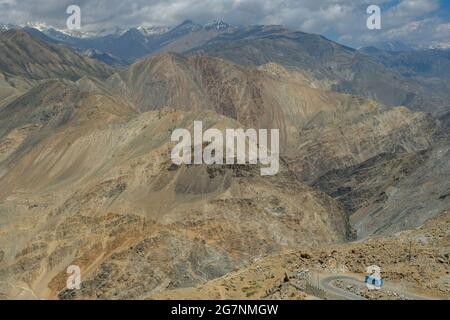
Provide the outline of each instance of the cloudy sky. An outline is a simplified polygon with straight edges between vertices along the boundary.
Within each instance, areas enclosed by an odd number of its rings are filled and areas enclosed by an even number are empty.
[[[450,44],[450,0],[444,0],[127,0],[0,0],[0,23],[23,24],[29,22],[42,22],[58,27],[64,27],[67,18],[66,9],[71,4],[79,5],[82,11],[82,28],[86,31],[132,27],[140,25],[149,26],[153,25],[174,26],[188,19],[200,23],[206,23],[217,18],[236,25],[263,24],[281,24],[293,29],[322,34],[341,43],[356,47],[376,42],[399,41],[417,45]],[[368,30],[366,26],[367,15],[366,9],[371,4],[379,5],[382,9],[382,30]]]

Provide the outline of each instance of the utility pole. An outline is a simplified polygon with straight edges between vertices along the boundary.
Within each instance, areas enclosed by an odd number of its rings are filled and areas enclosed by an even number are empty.
[[[321,274],[317,273],[317,287],[320,291],[320,275]]]
[[[412,253],[412,240],[410,240],[409,251],[409,263],[411,263]]]

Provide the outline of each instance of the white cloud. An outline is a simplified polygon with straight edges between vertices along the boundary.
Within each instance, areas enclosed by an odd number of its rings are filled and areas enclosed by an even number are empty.
[[[65,8],[70,4],[78,4],[82,9],[83,27],[87,30],[134,26],[142,24],[149,25],[175,25],[187,19],[205,23],[214,19],[221,19],[237,25],[259,24],[280,24],[307,32],[319,33],[329,35],[348,44],[358,46],[372,42],[397,40],[408,42],[440,41],[445,38],[449,39],[448,21],[431,16],[440,10],[439,0],[260,0],[132,0],[128,1],[118,0],[19,0],[0,0],[0,22],[25,23],[29,21],[43,21],[56,26],[63,27],[66,19]],[[387,5],[388,9],[382,12],[382,30],[366,30],[366,9],[370,4]]]

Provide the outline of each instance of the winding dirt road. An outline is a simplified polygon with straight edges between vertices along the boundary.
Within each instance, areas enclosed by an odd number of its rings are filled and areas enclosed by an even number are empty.
[[[321,274],[319,284],[320,282],[320,289],[326,291],[329,295],[338,300],[367,300],[367,299],[354,293],[339,287],[336,285],[336,281],[340,280],[346,283],[359,286],[364,285],[362,277],[352,275],[344,274]],[[396,293],[404,296],[409,299],[416,300],[432,300],[433,298],[412,293],[401,287],[397,285],[388,283],[383,286],[383,288]]]

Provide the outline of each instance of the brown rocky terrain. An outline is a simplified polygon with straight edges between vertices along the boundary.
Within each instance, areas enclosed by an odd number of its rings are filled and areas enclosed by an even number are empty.
[[[278,176],[267,179],[260,177],[258,169],[249,167],[172,167],[170,159],[170,131],[175,126],[188,128],[199,115],[165,109],[143,114],[128,121],[120,118],[102,126],[97,117],[94,127],[88,119],[78,119],[76,112],[63,123],[58,123],[58,130],[51,135],[44,134],[50,129],[44,125],[35,129],[43,139],[30,144],[26,141],[2,163],[3,170],[0,206],[3,229],[0,237],[0,241],[4,246],[1,276],[7,296],[23,297],[28,291],[16,292],[15,288],[26,287],[37,296],[49,298],[70,298],[72,293],[63,291],[66,277],[65,268],[71,264],[80,265],[83,275],[83,290],[77,293],[78,298],[142,298],[144,294],[166,288],[190,286],[222,275],[260,255],[311,242],[343,242],[350,234],[347,217],[331,198],[300,183],[284,168]],[[233,120],[207,112],[200,114],[206,124],[221,127],[237,125]],[[83,98],[77,103],[78,109],[83,110],[84,103],[88,103]],[[102,110],[102,98],[96,97],[98,108]],[[26,144],[29,150],[20,152]]]
[[[336,286],[351,293],[356,293],[361,299],[390,300],[407,299],[411,296],[426,299],[450,299],[450,212],[446,210],[417,229],[383,237],[377,236],[358,242],[341,245],[333,245],[308,248],[265,257],[258,259],[246,267],[233,272],[223,277],[205,283],[194,288],[177,289],[147,296],[151,299],[317,299],[337,299],[322,284],[322,279],[330,276],[343,279],[334,281]],[[379,265],[386,286],[379,291],[370,291],[363,284],[366,267],[374,264]],[[359,284],[348,283],[346,279],[351,275]]]
[[[330,90],[345,93],[349,93],[375,100],[387,106],[406,106],[412,110],[432,113],[438,116],[448,112],[450,107],[449,102],[448,83],[442,84],[440,80],[447,76],[435,77],[434,81],[423,81],[422,77],[409,77],[402,74],[399,69],[383,65],[391,59],[373,57],[354,49],[339,44],[319,35],[290,30],[282,26],[262,26],[251,26],[242,28],[236,32],[223,34],[194,49],[190,50],[190,54],[200,53],[225,59],[243,65],[259,66],[269,63],[274,63],[282,65],[290,69],[308,73],[316,82]],[[411,67],[414,63],[414,58],[410,57],[403,63]],[[441,70],[445,70],[446,63],[441,63],[442,66]],[[428,64],[424,69],[433,69]],[[419,64],[419,68],[423,68],[424,64]],[[436,61],[436,57],[431,57]]]
[[[308,182],[334,168],[342,168],[363,162],[381,153],[390,152],[408,152],[427,149],[435,142],[446,137],[437,121],[424,113],[413,113],[402,107],[389,109],[373,101],[352,96],[314,88],[314,80],[299,72],[291,72],[276,64],[268,64],[258,68],[242,67],[224,60],[201,56],[185,57],[173,54],[165,54],[138,62],[122,73],[112,76],[108,81],[115,90],[134,102],[136,108],[142,111],[154,110],[166,105],[183,110],[211,110],[234,119],[247,126],[259,128],[280,128],[282,140],[281,149],[299,178]]]
[[[25,31],[17,30],[9,30],[1,32],[0,37],[0,71],[5,75],[12,75],[16,77],[20,76],[29,80],[38,80],[59,77],[74,80],[90,75],[102,78],[106,77],[111,74],[112,69],[106,65],[82,56],[69,49],[64,46],[49,44],[39,39],[33,37]]]
[[[448,191],[447,171],[448,164],[445,147],[431,147],[437,143],[446,144],[448,140],[448,133],[437,120],[424,113],[414,113],[403,107],[388,108],[375,102],[350,95],[340,94],[317,88],[317,81],[306,74],[290,71],[279,65],[269,64],[256,68],[239,66],[224,60],[200,56],[185,57],[173,54],[166,54],[137,62],[125,71],[108,79],[108,83],[125,97],[133,101],[135,108],[144,111],[157,109],[165,105],[170,105],[182,110],[211,110],[234,119],[248,126],[260,128],[281,128],[282,156],[299,179],[335,197],[351,215],[364,206],[360,213],[353,215],[353,222],[361,237],[384,230],[388,232],[402,230],[418,226],[448,205],[450,197],[440,197]],[[387,194],[401,184],[405,192],[387,202]],[[417,187],[424,185],[423,172],[428,172],[434,188]],[[430,154],[429,161],[418,167],[424,154]],[[402,180],[412,171],[416,172],[410,180]],[[379,206],[384,206],[389,209],[380,211]],[[442,169],[434,169],[438,163]],[[366,216],[369,222],[363,222]]]
[[[429,149],[417,152],[396,154],[392,153],[382,154],[358,165],[331,171],[316,180],[312,185],[332,196],[342,204],[351,215],[351,219],[360,239],[372,234],[388,234],[420,225],[449,206],[450,183],[449,178],[450,171],[449,141],[435,145]]]
[[[41,80],[60,78],[73,80],[77,80],[85,76],[91,76],[101,78],[107,78],[113,71],[113,69],[103,64],[80,55],[62,45],[50,44],[32,36],[25,31],[17,30],[9,30],[7,31],[0,31],[0,109],[3,104],[11,101],[37,84]]]
[[[379,238],[343,245],[355,236],[350,220],[362,237],[416,227],[441,212],[448,203],[446,178],[448,136],[438,120],[424,113],[413,112],[403,107],[389,108],[374,101],[326,90],[322,79],[314,78],[309,72],[293,71],[272,63],[254,67],[245,67],[220,59],[199,55],[188,57],[175,54],[165,54],[143,60],[120,72],[78,55],[63,47],[45,44],[20,31],[0,34],[6,60],[0,71],[5,74],[0,101],[0,296],[5,298],[96,299],[136,299],[184,295],[198,285],[206,286],[252,268],[255,259],[291,250],[308,250],[297,256],[290,254],[267,260],[267,270],[244,289],[245,297],[285,297],[284,292],[271,291],[280,279],[269,263],[282,266],[287,256],[302,260],[301,266],[327,265],[326,272],[345,267],[351,272],[359,272],[370,250],[393,250],[386,265],[403,262],[403,249],[392,241],[398,237]],[[173,165],[170,159],[172,131],[177,128],[191,129],[195,120],[202,120],[204,128],[278,128],[281,132],[281,167],[278,175],[261,177],[258,166],[236,165]],[[442,229],[437,230],[438,238],[419,246],[421,263],[442,249],[449,223],[446,219]],[[82,273],[82,287],[80,291],[65,290],[68,265],[79,265]],[[437,266],[424,276],[434,281],[444,274]],[[302,298],[309,291],[295,290],[294,297]],[[219,297],[234,297],[219,289]],[[335,268],[327,264],[330,257],[336,260]],[[12,50],[24,50],[14,57]]]

